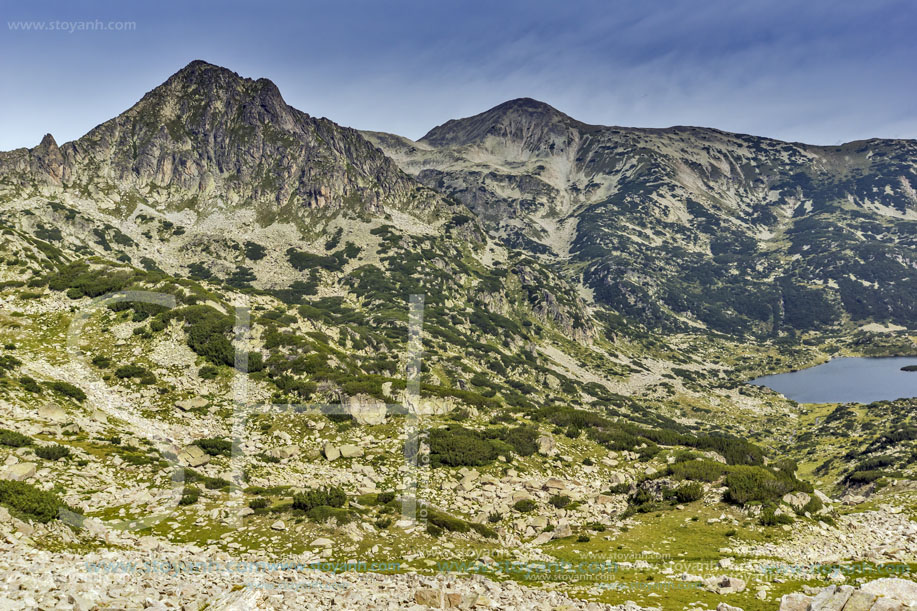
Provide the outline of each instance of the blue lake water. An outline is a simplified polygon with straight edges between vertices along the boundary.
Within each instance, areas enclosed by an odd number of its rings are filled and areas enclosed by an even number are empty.
[[[795,401],[803,403],[828,403],[841,402],[870,403],[875,401],[917,397],[917,372],[905,372],[900,369],[908,365],[917,365],[917,357],[885,357],[879,358],[846,357],[834,359],[823,364],[794,372],[759,377],[748,383],[768,387]]]

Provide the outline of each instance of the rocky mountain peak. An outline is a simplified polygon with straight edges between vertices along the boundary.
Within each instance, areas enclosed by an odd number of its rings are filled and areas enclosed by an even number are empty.
[[[579,128],[581,124],[548,104],[529,98],[517,98],[503,103],[475,116],[449,121],[431,130],[420,141],[435,147],[478,145],[493,146],[487,140],[496,140],[517,146],[529,151],[537,151],[543,147],[550,147],[551,143],[568,138],[572,130]]]
[[[277,86],[270,80],[263,78],[256,80],[244,77],[228,69],[199,60],[195,60],[168,78],[165,82],[148,93],[128,112],[134,115],[149,114],[148,119],[158,118],[163,121],[178,120],[197,122],[211,118],[224,122],[236,119],[251,125],[270,122],[283,129],[292,129],[294,125],[294,110],[286,104]],[[207,111],[230,109],[238,111],[233,116],[223,113],[213,116]]]
[[[52,134],[46,133],[42,139],[39,145],[39,150],[45,150],[47,151],[58,150],[58,146]]]
[[[128,110],[60,148],[49,134],[38,147],[0,155],[0,174],[22,177],[21,185],[29,184],[27,174],[50,177],[47,182],[56,185],[80,184],[97,193],[111,192],[113,186],[138,193],[153,208],[177,198],[198,201],[200,211],[227,205],[249,206],[254,202],[263,216],[273,218],[278,205],[287,208],[285,214],[296,214],[299,208],[346,207],[377,210],[384,203],[399,206],[417,185],[355,130],[344,128],[326,119],[316,119],[288,105],[272,80],[247,78],[225,68],[196,59],[150,91]]]

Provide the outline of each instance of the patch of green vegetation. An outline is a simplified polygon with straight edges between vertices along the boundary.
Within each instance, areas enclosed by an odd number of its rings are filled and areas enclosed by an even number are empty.
[[[444,428],[433,429],[429,434],[426,441],[430,448],[430,466],[484,466],[494,461],[499,455],[509,460],[515,453],[524,456],[531,456],[536,449],[537,430],[532,427],[524,426],[509,428],[499,427],[478,431],[455,424],[451,424]]]
[[[79,511],[67,506],[56,494],[41,490],[25,482],[0,480],[0,505],[7,507],[13,516],[23,520],[33,520],[44,524],[58,518],[62,509],[79,514]]]
[[[137,278],[137,274],[132,270],[115,269],[104,267],[92,269],[86,262],[74,262],[63,267],[46,278],[50,290],[66,291],[71,298],[78,298],[83,296],[96,297],[109,293],[123,290]]]
[[[194,444],[201,448],[206,453],[211,456],[225,456],[229,457],[232,453],[233,445],[230,440],[219,438],[205,438],[194,441]]]
[[[87,396],[80,388],[70,383],[62,381],[45,382],[46,387],[53,391],[71,398],[81,403],[86,400]]]
[[[33,441],[30,437],[21,433],[8,429],[2,428],[0,431],[0,445],[11,447],[23,447],[32,445]]]
[[[39,446],[34,449],[36,455],[41,458],[54,461],[70,456],[71,452],[70,448],[60,445],[47,445],[43,446]]]
[[[156,378],[154,374],[141,365],[135,364],[128,364],[117,368],[114,372],[115,376],[120,379],[134,379],[138,380],[140,384],[148,385],[156,383]]]
[[[343,507],[347,500],[346,493],[341,489],[337,487],[329,487],[325,488],[316,488],[308,489],[293,495],[293,508],[308,512],[316,507],[325,506],[335,508]]]

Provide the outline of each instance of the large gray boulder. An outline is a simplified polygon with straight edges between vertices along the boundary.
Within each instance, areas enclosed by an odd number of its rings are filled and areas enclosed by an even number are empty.
[[[207,400],[200,397],[193,398],[177,401],[174,406],[183,411],[189,411],[206,407],[209,403]]]
[[[537,438],[538,453],[544,455],[552,455],[557,452],[555,449],[556,445],[553,436],[549,435],[543,435]]]
[[[843,586],[831,586],[824,589],[815,596],[810,605],[810,611],[840,611],[845,608],[847,602],[854,590],[853,586],[845,585]]]
[[[861,590],[868,593],[892,599],[910,606],[917,606],[917,583],[905,579],[897,578],[881,578],[867,583],[862,586]]]
[[[877,595],[869,593],[862,590],[857,590],[852,593],[842,611],[870,611],[874,604],[877,598]]]
[[[300,448],[295,445],[289,445],[283,447],[273,448],[265,452],[266,455],[281,460],[291,458],[299,454]]]
[[[38,412],[38,417],[44,420],[56,423],[60,423],[65,421],[69,418],[67,412],[60,406],[48,403],[39,407]]]
[[[35,463],[27,462],[21,462],[13,465],[7,468],[0,477],[5,480],[22,481],[34,476],[38,467]]]
[[[744,591],[746,587],[746,582],[740,578],[729,576],[717,576],[711,577],[704,580],[705,585],[711,590],[719,594],[724,594],[739,593]]]
[[[185,447],[178,455],[179,461],[186,466],[194,468],[208,464],[210,461],[210,456],[198,446],[193,444]]]
[[[341,457],[346,458],[351,458],[360,457],[364,455],[364,451],[361,447],[351,444],[345,444],[340,446],[339,450]]]
[[[340,457],[341,453],[339,449],[330,442],[325,442],[323,449],[323,453],[325,457],[328,461],[333,461]]]
[[[359,394],[345,398],[343,403],[343,407],[353,418],[356,423],[362,425],[378,425],[384,423],[387,413],[387,408],[385,403],[378,399],[369,395],[363,394]]]
[[[812,597],[801,593],[793,593],[782,596],[779,611],[809,611],[809,607],[812,601]]]

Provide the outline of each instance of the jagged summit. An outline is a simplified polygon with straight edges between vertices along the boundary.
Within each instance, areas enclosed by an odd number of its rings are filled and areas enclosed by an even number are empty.
[[[36,172],[51,184],[82,183],[108,192],[116,182],[118,190],[132,189],[146,197],[152,192],[166,200],[182,196],[220,205],[256,203],[311,208],[347,206],[371,210],[386,202],[398,205],[418,185],[357,132],[326,119],[316,119],[288,105],[272,80],[246,78],[226,68],[196,59],[177,71],[122,114],[98,126],[79,139],[59,147],[48,135],[37,148],[0,156],[0,175],[21,175],[28,168],[34,179]]]

